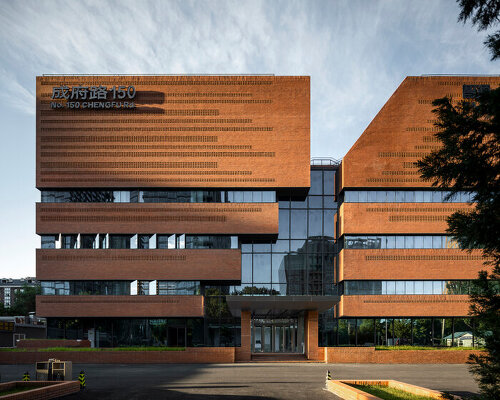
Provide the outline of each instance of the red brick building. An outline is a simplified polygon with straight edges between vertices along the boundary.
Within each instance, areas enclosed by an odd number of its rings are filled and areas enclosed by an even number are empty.
[[[88,339],[96,346],[145,345],[237,347],[237,359],[249,359],[252,353],[289,352],[319,358],[318,346],[382,344],[441,344],[450,333],[473,329],[473,323],[466,318],[468,281],[482,268],[481,253],[463,253],[445,236],[446,218],[453,210],[469,207],[469,195],[445,203],[442,194],[420,180],[414,162],[438,145],[431,134],[435,131],[431,100],[448,94],[458,99],[480,85],[499,86],[499,77],[407,77],[340,164],[332,159],[310,162],[310,93],[308,77],[251,76],[45,76],[37,78],[37,187],[41,192],[41,202],[37,204],[37,232],[41,237],[41,248],[37,250],[37,279],[42,282],[43,295],[37,298],[37,315],[47,317],[49,338]]]

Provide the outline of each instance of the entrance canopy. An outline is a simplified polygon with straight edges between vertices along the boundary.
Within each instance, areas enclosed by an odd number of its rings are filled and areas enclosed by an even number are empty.
[[[235,296],[226,296],[226,301],[230,311],[233,316],[239,317],[242,311],[251,311],[252,315],[267,316],[291,316],[296,315],[302,311],[314,311],[323,312],[329,309],[338,303],[341,297],[337,296],[244,296],[239,295]]]

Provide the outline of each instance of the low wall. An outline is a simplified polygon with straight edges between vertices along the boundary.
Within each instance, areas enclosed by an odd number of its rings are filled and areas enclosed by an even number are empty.
[[[375,350],[375,347],[326,347],[325,350],[325,359],[327,363],[365,363],[388,364],[462,364],[466,363],[470,354],[485,354],[481,351],[453,350]]]
[[[18,341],[16,347],[21,348],[31,348],[33,349],[38,348],[61,347],[91,347],[91,344],[89,340],[78,340],[56,339],[23,339]]]
[[[377,385],[389,387],[397,389],[419,396],[435,399],[442,399],[442,393],[438,391],[393,380],[327,380],[327,389],[342,399],[351,400],[380,400],[380,398],[359,389],[355,388],[349,385]],[[461,398],[453,397],[459,399]]]
[[[55,358],[64,361],[70,361],[81,364],[119,363],[136,364],[171,363],[235,363],[235,347],[206,347],[204,348],[188,348],[184,351],[50,351],[46,352],[28,351],[17,352],[13,351],[0,351],[0,364],[28,364]]]
[[[28,399],[33,400],[46,400],[60,397],[79,392],[80,390],[80,385],[78,381],[57,382],[39,381],[30,381],[26,382],[20,381],[13,381],[0,384],[0,390],[7,390],[24,387],[33,387],[33,390],[6,395],[1,397],[2,399],[15,400],[24,400]]]

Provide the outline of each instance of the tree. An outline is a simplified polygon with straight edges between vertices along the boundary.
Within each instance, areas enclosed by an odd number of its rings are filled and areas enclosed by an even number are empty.
[[[483,338],[487,354],[480,356],[470,355],[471,369],[476,376],[484,399],[500,399],[500,297],[499,293],[500,269],[500,88],[479,95],[470,101],[464,100],[455,105],[450,98],[437,99],[433,103],[439,130],[436,135],[442,144],[441,148],[432,152],[417,163],[423,180],[432,180],[432,185],[450,191],[449,198],[463,191],[473,194],[474,207],[469,211],[457,211],[448,218],[448,231],[459,244],[461,248],[469,250],[482,248],[491,272],[481,271],[471,294],[471,314],[476,317],[476,334]]]
[[[36,295],[41,295],[41,288],[39,285],[35,286],[29,286],[26,284],[16,293],[14,302],[10,308],[6,308],[3,304],[0,303],[0,315],[5,316],[25,316],[29,314],[29,312],[35,312],[36,308]]]
[[[497,25],[500,21],[499,17],[500,11],[500,0],[457,0],[461,8],[461,12],[459,16],[458,20],[465,23],[470,19],[473,25],[477,25],[479,31],[485,30],[492,26]],[[488,36],[484,43],[490,50],[492,57],[491,59],[494,60],[500,57],[500,31],[496,31],[496,32]]]

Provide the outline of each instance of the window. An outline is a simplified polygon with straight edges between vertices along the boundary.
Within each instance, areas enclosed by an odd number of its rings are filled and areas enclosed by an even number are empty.
[[[109,248],[114,249],[130,249],[132,235],[109,235]]]
[[[454,196],[450,196],[451,192],[443,191],[429,191],[431,190],[421,191],[416,190],[408,191],[399,190],[397,191],[369,191],[347,190],[344,193],[344,202],[351,203],[363,203],[370,202],[391,203],[395,202],[402,203],[439,203],[448,202],[452,203],[463,202],[472,202],[474,197],[472,193],[466,192],[457,192]]]
[[[190,249],[231,249],[233,244],[237,246],[237,239],[233,239],[229,236],[213,236],[191,235],[185,235],[185,248]]]
[[[53,249],[55,248],[56,236],[54,235],[42,235],[41,238],[41,248],[44,249]]]
[[[61,247],[64,249],[76,249],[77,247],[77,241],[78,235],[74,234],[70,235],[64,234],[62,237]]]
[[[90,235],[84,234],[86,235],[81,235],[80,242],[80,248],[85,249],[95,249],[96,247],[96,235]]]
[[[158,281],[158,295],[200,295],[200,281]]]
[[[150,241],[151,235],[138,235],[138,243],[137,245],[138,249],[149,249],[150,247]]]

